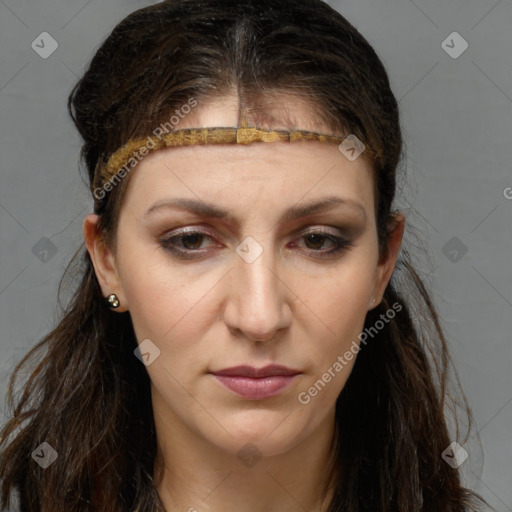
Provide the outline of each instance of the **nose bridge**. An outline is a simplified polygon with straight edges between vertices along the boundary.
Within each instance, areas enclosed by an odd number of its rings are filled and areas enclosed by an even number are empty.
[[[240,329],[249,337],[262,340],[270,339],[275,336],[275,331],[285,326],[284,309],[286,304],[282,282],[277,270],[279,265],[276,261],[275,252],[270,235],[260,237],[257,241],[254,237],[247,237],[236,249],[238,261],[232,274],[232,299],[230,319],[233,327]]]

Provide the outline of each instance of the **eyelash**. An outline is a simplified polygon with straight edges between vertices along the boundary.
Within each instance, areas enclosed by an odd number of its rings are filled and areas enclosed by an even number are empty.
[[[211,238],[213,237],[209,233],[198,230],[192,230],[160,240],[160,244],[164,249],[180,259],[189,260],[196,259],[200,257],[195,251],[201,251],[200,249],[192,250],[194,249],[184,250],[178,249],[172,245],[172,240],[182,240],[191,236],[202,235]],[[311,253],[317,253],[316,257],[323,259],[329,258],[352,246],[352,242],[322,230],[315,230],[303,234],[300,238],[304,238],[313,235],[327,239],[335,244],[335,248],[324,252],[317,251],[310,249]]]

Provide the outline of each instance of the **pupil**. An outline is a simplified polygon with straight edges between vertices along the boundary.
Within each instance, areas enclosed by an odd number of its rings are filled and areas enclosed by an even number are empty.
[[[322,245],[323,235],[313,234],[307,236],[307,240],[313,242],[313,245],[317,245],[319,244],[315,244],[315,237],[317,240],[317,242],[320,241],[319,246],[321,247]],[[317,248],[319,247],[314,247]]]
[[[187,247],[189,245],[193,245],[195,246],[194,239],[196,240],[196,244],[198,239],[200,241],[203,235],[199,234],[191,234],[193,235],[188,235],[183,238],[183,243],[188,249],[196,249],[199,247]],[[186,242],[189,240],[192,239],[192,244]],[[199,246],[201,245],[199,242]]]

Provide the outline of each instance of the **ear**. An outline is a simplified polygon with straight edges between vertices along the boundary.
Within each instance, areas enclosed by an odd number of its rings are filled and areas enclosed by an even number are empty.
[[[371,302],[369,310],[378,305],[382,300],[386,288],[392,276],[397,262],[405,228],[405,217],[401,212],[395,212],[390,226],[389,240],[387,249],[379,261],[376,270],[376,276],[373,296],[374,300]]]
[[[105,244],[98,229],[99,216],[96,214],[90,214],[83,220],[83,234],[85,243],[93,264],[96,276],[102,291],[103,296],[106,297],[112,293],[116,294],[120,302],[120,306],[112,311],[119,312],[127,311],[127,302],[121,284],[118,273],[114,254]]]

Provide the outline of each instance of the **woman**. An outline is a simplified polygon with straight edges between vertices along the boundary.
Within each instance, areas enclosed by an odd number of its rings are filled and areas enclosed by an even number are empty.
[[[402,246],[405,217],[392,209],[402,144],[398,108],[382,64],[365,39],[342,16],[320,0],[245,1],[171,0],[134,12],[113,29],[69,97],[69,111],[84,141],[82,152],[94,201],[94,213],[84,218],[81,281],[58,326],[20,362],[13,377],[44,349],[17,402],[9,388],[13,417],[4,428],[1,439],[2,508],[16,491],[22,511],[226,511],[478,511],[482,498],[462,486],[458,471],[464,439],[450,437],[444,412],[449,354],[434,305]]]

